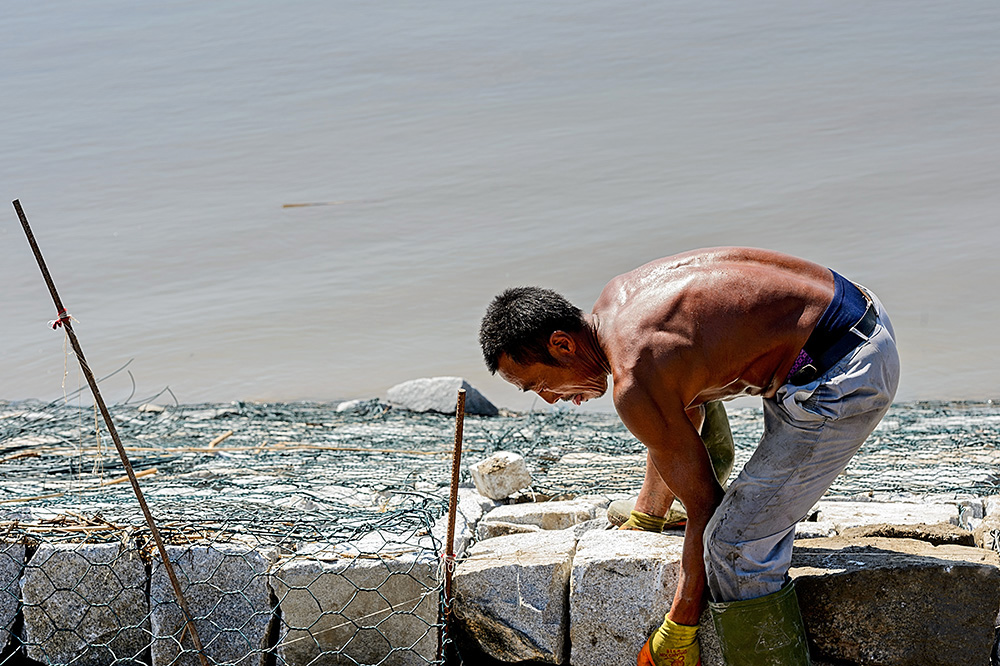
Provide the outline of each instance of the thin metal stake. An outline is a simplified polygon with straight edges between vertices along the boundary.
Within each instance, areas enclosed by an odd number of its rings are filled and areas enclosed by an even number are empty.
[[[448,623],[450,618],[452,601],[452,579],[455,562],[454,541],[458,500],[458,488],[460,473],[466,394],[465,388],[459,388],[457,398],[455,432],[451,477],[448,522],[444,563],[444,595],[443,632],[447,632]],[[440,640],[439,658],[443,658],[444,644]]]
[[[57,318],[53,327],[60,325],[64,327],[118,452],[155,542],[185,619],[186,628],[190,633],[202,665],[208,666],[208,662],[177,578],[158,529],[147,505],[135,474],[111,417],[102,397],[92,371],[87,363],[78,340],[72,327],[71,320],[62,303],[19,201],[14,199],[13,204],[57,310]]]

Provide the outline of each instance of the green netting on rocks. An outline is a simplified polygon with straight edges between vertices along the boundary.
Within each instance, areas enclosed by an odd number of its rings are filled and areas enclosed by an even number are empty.
[[[112,414],[182,580],[209,663],[270,664],[439,664],[441,567],[454,416],[397,411],[373,401],[345,413],[321,403],[138,406],[127,404],[112,407]],[[198,664],[147,528],[110,439],[91,407],[60,403],[0,403],[0,664],[12,664],[25,657],[45,663],[102,664]],[[830,490],[832,495],[989,495],[999,491],[1000,408],[990,403],[912,403],[895,406]],[[614,415],[560,411],[465,418],[465,467],[501,449],[523,453],[535,478],[532,490],[546,496],[635,493],[641,484],[646,452]],[[763,427],[759,409],[735,409],[729,415],[737,446],[737,471],[751,454]]]

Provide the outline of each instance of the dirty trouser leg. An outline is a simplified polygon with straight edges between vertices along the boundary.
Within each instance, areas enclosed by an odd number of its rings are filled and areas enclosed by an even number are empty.
[[[783,385],[773,399],[764,399],[765,431],[756,451],[729,489],[705,531],[705,562],[709,589],[714,602],[752,599],[776,592],[784,585],[791,558],[795,524],[803,519],[836,478],[888,410],[898,383],[899,363],[891,325],[880,303],[875,300],[880,319],[871,337],[815,381],[803,386]]]

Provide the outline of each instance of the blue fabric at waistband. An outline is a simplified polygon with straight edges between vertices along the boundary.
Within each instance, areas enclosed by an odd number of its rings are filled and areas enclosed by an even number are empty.
[[[857,286],[832,269],[835,285],[835,290],[833,298],[814,329],[813,335],[821,335],[838,336],[848,330],[864,316],[868,305],[867,299]]]

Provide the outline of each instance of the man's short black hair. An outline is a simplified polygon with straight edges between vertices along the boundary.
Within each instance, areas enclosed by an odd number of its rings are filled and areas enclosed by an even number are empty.
[[[548,342],[553,331],[579,332],[586,326],[583,312],[558,293],[551,290],[537,287],[514,287],[506,290],[494,298],[483,319],[480,330],[480,341],[487,367],[493,375],[497,371],[501,354],[507,354],[511,360],[519,364],[539,362],[549,365],[557,364],[548,350]]]

